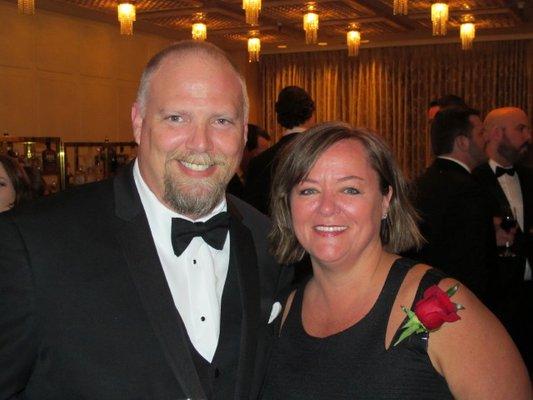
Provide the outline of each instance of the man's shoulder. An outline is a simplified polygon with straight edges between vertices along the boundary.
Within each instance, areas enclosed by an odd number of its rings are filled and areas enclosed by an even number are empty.
[[[243,224],[249,228],[257,229],[262,230],[266,230],[270,229],[271,223],[268,217],[246,202],[242,200],[231,194],[227,194],[227,198],[231,205],[236,208],[240,215],[241,215]]]
[[[25,222],[29,222],[33,225],[37,226],[39,221],[46,220],[51,221],[55,220],[59,223],[64,223],[70,220],[70,216],[77,219],[89,215],[91,219],[95,216],[103,214],[107,208],[112,207],[113,201],[113,187],[112,180],[106,180],[100,182],[92,183],[77,187],[71,188],[61,192],[35,200],[15,211],[12,216],[15,221]]]

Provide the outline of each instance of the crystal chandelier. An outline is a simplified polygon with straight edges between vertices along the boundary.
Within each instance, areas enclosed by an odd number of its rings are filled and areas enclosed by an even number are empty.
[[[315,3],[307,3],[307,13],[304,14],[303,19],[303,28],[305,32],[306,38],[306,44],[313,44],[317,42],[317,35],[319,24],[319,17],[316,12],[316,8]]]
[[[31,15],[35,13],[35,4],[34,0],[18,0],[18,12],[21,14],[26,14]]]
[[[205,17],[203,13],[200,12],[195,14],[195,23],[193,23],[191,32],[193,40],[197,40],[202,41],[206,40],[207,36],[207,27],[205,23],[203,22]]]
[[[407,15],[408,13],[408,0],[393,0],[393,14],[396,15],[400,14],[403,15]]]
[[[437,2],[432,4],[431,9],[431,17],[433,29],[433,36],[442,36],[446,35],[447,31],[448,11],[448,4],[441,2]]]
[[[347,42],[348,52],[348,56],[353,57],[358,56],[361,39],[360,29],[358,24],[352,23],[354,24],[350,24],[349,29],[346,36]]]
[[[475,37],[475,30],[474,17],[471,15],[464,15],[461,20],[460,31],[460,35],[462,47],[463,50],[471,50],[473,47],[473,41]]]
[[[117,8],[118,14],[118,19],[120,23],[120,33],[123,35],[133,35],[133,23],[136,19],[136,11],[135,7],[132,3],[126,2],[124,3],[120,3]]]
[[[251,32],[251,36],[248,40],[248,59],[250,63],[253,62],[258,62],[259,60],[260,52],[261,48],[261,44],[260,40],[258,36],[258,31],[253,31],[255,32]]]
[[[261,9],[261,0],[243,0],[242,7],[245,11],[245,15],[246,23],[252,25],[258,25],[259,13]]]

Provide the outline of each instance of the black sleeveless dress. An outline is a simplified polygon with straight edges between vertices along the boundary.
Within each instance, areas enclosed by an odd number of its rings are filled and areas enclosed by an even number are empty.
[[[374,400],[383,399],[397,400],[408,399],[426,399],[430,400],[453,399],[445,380],[433,367],[427,353],[427,334],[413,335],[396,346],[385,349],[385,337],[387,324],[395,298],[406,274],[416,262],[406,259],[398,259],[391,268],[383,288],[375,304],[366,316],[356,324],[340,332],[325,338],[318,338],[310,336],[305,332],[301,320],[303,285],[297,290],[290,310],[280,335],[273,347],[269,365],[262,392],[261,399],[370,399]],[[414,302],[422,297],[424,289],[439,282],[444,276],[439,270],[429,269],[421,280]],[[396,333],[393,344],[399,336],[401,329]]]

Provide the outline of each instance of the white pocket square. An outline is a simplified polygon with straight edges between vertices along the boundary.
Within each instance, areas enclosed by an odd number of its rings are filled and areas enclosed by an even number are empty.
[[[275,302],[272,307],[271,313],[268,322],[268,324],[272,323],[278,316],[281,313],[282,307],[280,303],[281,302]]]

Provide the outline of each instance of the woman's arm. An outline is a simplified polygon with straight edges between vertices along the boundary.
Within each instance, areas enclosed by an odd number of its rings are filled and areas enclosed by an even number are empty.
[[[435,367],[445,378],[455,398],[459,399],[528,400],[532,399],[531,383],[524,363],[514,343],[504,328],[498,320],[475,296],[469,289],[461,285],[459,290],[451,300],[456,303],[462,304],[466,308],[459,312],[461,320],[451,323],[445,323],[438,331],[432,332],[429,336],[429,345],[428,352]],[[457,282],[452,279],[445,279],[438,284],[441,289],[446,290]]]

